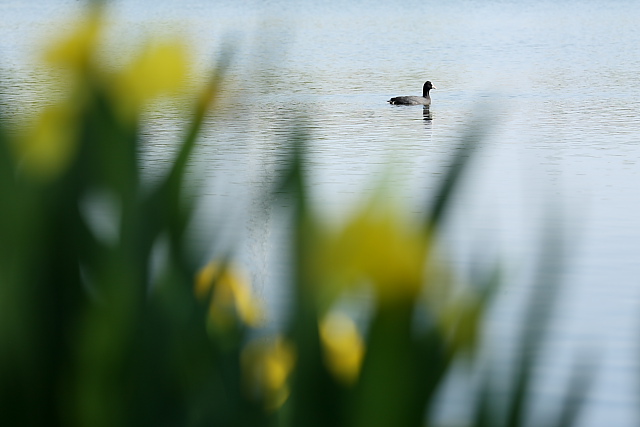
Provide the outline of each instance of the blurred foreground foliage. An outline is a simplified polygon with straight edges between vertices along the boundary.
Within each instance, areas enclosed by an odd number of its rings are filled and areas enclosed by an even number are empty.
[[[175,95],[183,89],[190,70],[185,47],[175,42],[150,39],[129,63],[119,68],[108,67],[98,55],[105,31],[101,7],[93,7],[71,34],[55,43],[45,56],[50,66],[65,72],[63,96],[44,108],[23,133],[11,130],[5,117],[0,120],[0,425],[100,426],[419,426],[431,424],[433,404],[455,359],[474,354],[484,313],[498,277],[493,273],[464,288],[457,285],[454,274],[439,259],[437,236],[450,199],[479,137],[465,136],[425,219],[416,221],[378,196],[338,228],[327,229],[308,203],[304,179],[305,133],[294,130],[289,142],[290,165],[276,193],[288,195],[294,206],[292,306],[287,327],[279,337],[258,332],[266,316],[241,269],[228,259],[209,261],[185,237],[195,201],[184,179],[187,163],[207,113],[219,91],[228,60],[222,58],[191,104],[188,123],[173,163],[162,180],[148,185],[141,179],[141,130],[145,108],[158,97]],[[497,403],[488,381],[478,397],[473,426],[523,426],[529,379],[535,356],[528,352],[514,375],[514,393]],[[560,416],[544,425],[571,425],[580,404],[573,391]],[[537,344],[543,333],[524,335],[522,348]],[[95,226],[96,216],[113,231],[105,233]],[[365,308],[344,309],[354,302],[368,301]],[[531,311],[529,322],[547,314]]]

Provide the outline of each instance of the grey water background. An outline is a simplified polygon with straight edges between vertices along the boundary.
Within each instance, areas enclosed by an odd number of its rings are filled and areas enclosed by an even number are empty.
[[[640,4],[632,1],[424,1],[386,2],[371,0],[318,2],[281,0],[204,1],[111,1],[110,16],[119,30],[113,32],[132,41],[154,28],[182,32],[192,40],[196,59],[202,64],[211,63],[224,40],[233,40],[236,50],[222,104],[206,131],[194,162],[194,173],[204,197],[194,234],[204,241],[211,236],[202,230],[213,224],[217,233],[210,252],[228,249],[239,242],[238,255],[250,268],[256,289],[268,303],[277,324],[285,299],[286,261],[278,256],[286,235],[285,219],[273,213],[267,198],[276,172],[285,166],[280,150],[284,137],[301,116],[311,136],[309,180],[314,205],[331,223],[352,211],[386,176],[396,190],[396,200],[418,214],[438,181],[459,138],[470,126],[485,133],[484,145],[470,168],[443,236],[452,263],[469,275],[479,263],[501,260],[508,285],[500,291],[486,331],[487,353],[491,360],[507,361],[535,256],[539,252],[543,218],[552,212],[569,237],[561,297],[543,366],[537,370],[541,412],[560,395],[571,364],[596,350],[599,366],[581,426],[637,426],[640,320],[640,121],[638,117],[640,94]],[[0,5],[0,58],[8,109],[43,101],[33,66],[43,40],[51,40],[79,10],[81,2],[65,0],[33,1],[1,0]],[[180,121],[164,110],[149,117],[144,163],[152,180],[172,155]],[[436,87],[428,117],[420,107],[389,106],[385,101],[395,95],[417,95],[428,78]],[[445,393],[442,418],[453,422],[464,419],[466,401],[458,378]]]

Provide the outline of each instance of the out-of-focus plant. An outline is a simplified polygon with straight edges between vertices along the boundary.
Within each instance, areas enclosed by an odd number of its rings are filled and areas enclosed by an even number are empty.
[[[293,137],[294,153],[291,169],[285,187],[296,201],[295,298],[290,334],[299,351],[290,402],[292,425],[373,426],[424,426],[441,384],[455,359],[473,350],[492,286],[487,279],[473,287],[456,286],[455,275],[441,260],[437,240],[440,221],[461,174],[462,165],[469,157],[471,146],[464,145],[456,162],[435,198],[429,217],[421,221],[412,220],[409,215],[388,201],[383,191],[338,229],[327,229],[315,216],[307,201],[304,179],[304,134]],[[364,316],[339,307],[352,300],[367,299],[370,304]],[[353,315],[364,319],[356,322]]]
[[[8,129],[7,120],[0,120],[0,423],[4,425],[202,425],[240,423],[262,414],[262,407],[250,403],[240,388],[240,348],[224,346],[210,335],[207,318],[224,323],[228,304],[237,304],[239,321],[255,322],[255,311],[245,288],[234,281],[231,268],[219,278],[204,278],[197,290],[200,295],[207,292],[208,279],[228,287],[217,291],[211,305],[194,295],[193,280],[203,257],[185,244],[185,232],[191,216],[193,200],[186,188],[185,168],[206,114],[216,97],[227,60],[224,56],[191,102],[189,119],[175,158],[165,176],[151,185],[141,179],[141,127],[146,109],[159,98],[183,93],[190,71],[187,46],[172,39],[150,38],[135,55],[116,68],[101,55],[107,33],[102,4],[94,1],[85,17],[65,37],[53,42],[44,59],[59,75],[60,88],[31,124],[23,124],[20,132]],[[239,342],[247,327],[237,327],[235,341]],[[97,223],[106,224],[112,235],[106,235]],[[156,254],[165,254],[159,262]]]
[[[238,267],[228,266],[222,266],[218,261],[212,261],[199,271],[196,281],[195,293],[201,298],[205,298],[210,295],[209,322],[216,331],[223,334],[228,331],[236,329],[240,326],[245,325],[257,328],[264,319],[264,314],[260,304],[253,294],[247,277]]]
[[[184,178],[187,164],[207,112],[218,93],[227,60],[224,56],[194,99],[179,150],[166,175],[151,185],[142,180],[139,154],[144,112],[155,99],[184,92],[190,71],[187,47],[170,39],[151,39],[120,68],[106,63],[101,55],[106,29],[101,2],[93,2],[84,20],[48,50],[45,60],[63,76],[61,92],[21,133],[8,129],[7,120],[0,119],[0,425],[178,426],[420,426],[431,423],[431,411],[439,390],[454,361],[476,349],[483,317],[497,280],[493,274],[463,288],[442,258],[437,234],[478,137],[465,137],[424,219],[413,221],[403,210],[385,201],[383,191],[338,228],[326,228],[308,201],[304,173],[306,134],[295,132],[291,140],[291,162],[278,192],[288,194],[294,209],[292,302],[288,326],[277,337],[259,330],[266,317],[242,270],[227,258],[208,262],[185,238],[194,199]],[[522,425],[532,360],[524,356],[507,415],[495,413],[489,394],[480,395],[475,425]],[[557,425],[570,425],[578,405],[569,405]],[[112,234],[106,236],[95,221],[107,222]],[[536,345],[540,337],[526,338],[526,345]],[[540,315],[533,310],[528,322]],[[153,256],[164,253],[160,263]]]

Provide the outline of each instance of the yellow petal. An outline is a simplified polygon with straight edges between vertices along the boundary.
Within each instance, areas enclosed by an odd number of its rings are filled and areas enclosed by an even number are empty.
[[[64,170],[71,160],[77,144],[77,131],[76,112],[69,101],[46,107],[37,118],[35,122],[28,128],[24,136],[18,142],[17,146],[18,156],[29,173],[40,178],[51,179]]]
[[[289,394],[288,379],[295,365],[295,352],[292,344],[280,336],[269,340],[261,339],[250,342],[241,352],[241,363],[244,383],[246,392],[253,398],[262,401],[267,409],[272,410],[276,409],[285,402]]]
[[[76,24],[74,29],[69,35],[59,39],[45,52],[45,60],[52,65],[59,66],[70,69],[83,69],[89,64],[92,57],[96,52],[103,28],[102,16],[100,10],[96,8],[82,20]]]
[[[355,324],[351,318],[342,313],[332,312],[323,318],[319,327],[321,341],[323,348],[325,361],[329,370],[338,380],[347,385],[352,385],[356,380],[359,374],[364,354],[364,345],[363,340]]]
[[[230,265],[223,266],[216,261],[212,261],[199,271],[195,283],[195,293],[199,298],[204,299],[211,293],[209,317],[214,326],[221,331],[226,331],[232,328],[235,322],[239,321],[249,326],[256,327],[263,321],[264,315],[261,305],[253,293],[248,279],[241,269],[236,266]]]
[[[197,297],[202,299],[206,298],[210,291],[219,270],[219,264],[214,262],[210,262],[201,269],[198,273],[196,277],[195,284],[195,293]]]
[[[248,284],[239,281],[233,288],[234,298],[236,308],[239,318],[246,324],[253,327],[258,327],[264,320],[264,314],[262,308],[257,299],[253,294]]]
[[[443,332],[449,337],[451,349],[454,352],[460,351],[473,352],[478,344],[481,321],[485,308],[484,302],[479,299],[474,299],[461,296],[444,308],[440,314],[440,325]]]
[[[379,209],[369,207],[357,215],[335,236],[326,243],[319,260],[323,265],[327,275],[331,277],[330,281],[355,284],[366,282],[372,283],[380,301],[388,301],[399,298],[415,298],[419,293],[423,284],[430,240],[419,228],[413,226],[404,218],[387,208]]]
[[[153,42],[148,44],[141,54],[132,60],[129,65],[114,77],[114,91],[126,115],[137,114],[144,105],[160,97],[178,94],[185,87],[186,79],[189,73],[189,63],[186,46],[180,42],[172,40]]]

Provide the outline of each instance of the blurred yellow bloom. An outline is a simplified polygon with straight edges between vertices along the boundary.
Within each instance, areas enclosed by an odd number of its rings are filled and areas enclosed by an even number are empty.
[[[26,170],[34,176],[45,179],[53,178],[62,171],[69,164],[77,143],[77,111],[72,107],[71,102],[65,102],[46,107],[26,130],[22,138],[19,138],[16,146],[17,154]]]
[[[101,13],[99,9],[95,8],[83,20],[77,23],[70,34],[55,41],[52,45],[45,53],[45,60],[52,65],[58,66],[74,70],[81,70],[86,68],[90,64],[92,56],[95,55],[104,26]]]
[[[264,402],[266,410],[274,410],[282,406],[289,396],[290,391],[287,381],[295,365],[295,352],[292,344],[281,337],[277,337],[271,340],[261,339],[250,342],[241,352],[241,363],[245,388],[249,395],[253,398]]]
[[[248,278],[239,268],[231,265],[223,265],[214,261],[206,265],[197,276],[195,286],[196,295],[204,300],[212,292],[210,301],[209,318],[215,328],[221,331],[228,331],[239,321],[249,326],[254,327],[258,326],[263,320],[263,311],[257,299],[253,294]]]
[[[364,345],[363,340],[355,324],[351,318],[342,313],[335,312],[331,312],[322,319],[319,329],[320,333],[320,337],[324,352],[324,358],[328,368],[337,379],[347,385],[351,385],[357,380],[360,370],[364,354]]]
[[[484,302],[479,299],[473,299],[469,297],[460,296],[440,310],[439,318],[441,329],[448,338],[452,352],[463,351],[473,352],[477,345],[479,338],[480,329],[485,307]]]
[[[139,56],[135,57],[125,68],[114,77],[114,90],[123,111],[128,116],[138,113],[139,109],[149,102],[163,96],[175,95],[185,88],[188,74],[190,69],[186,46],[182,43],[172,40],[158,41],[149,43]]]
[[[420,291],[424,277],[430,241],[423,231],[415,227],[391,209],[387,207],[370,207],[357,215],[336,235],[327,239],[321,250],[317,266],[318,273],[330,277],[333,282],[354,284],[367,281],[372,283],[381,302],[416,297]]]

